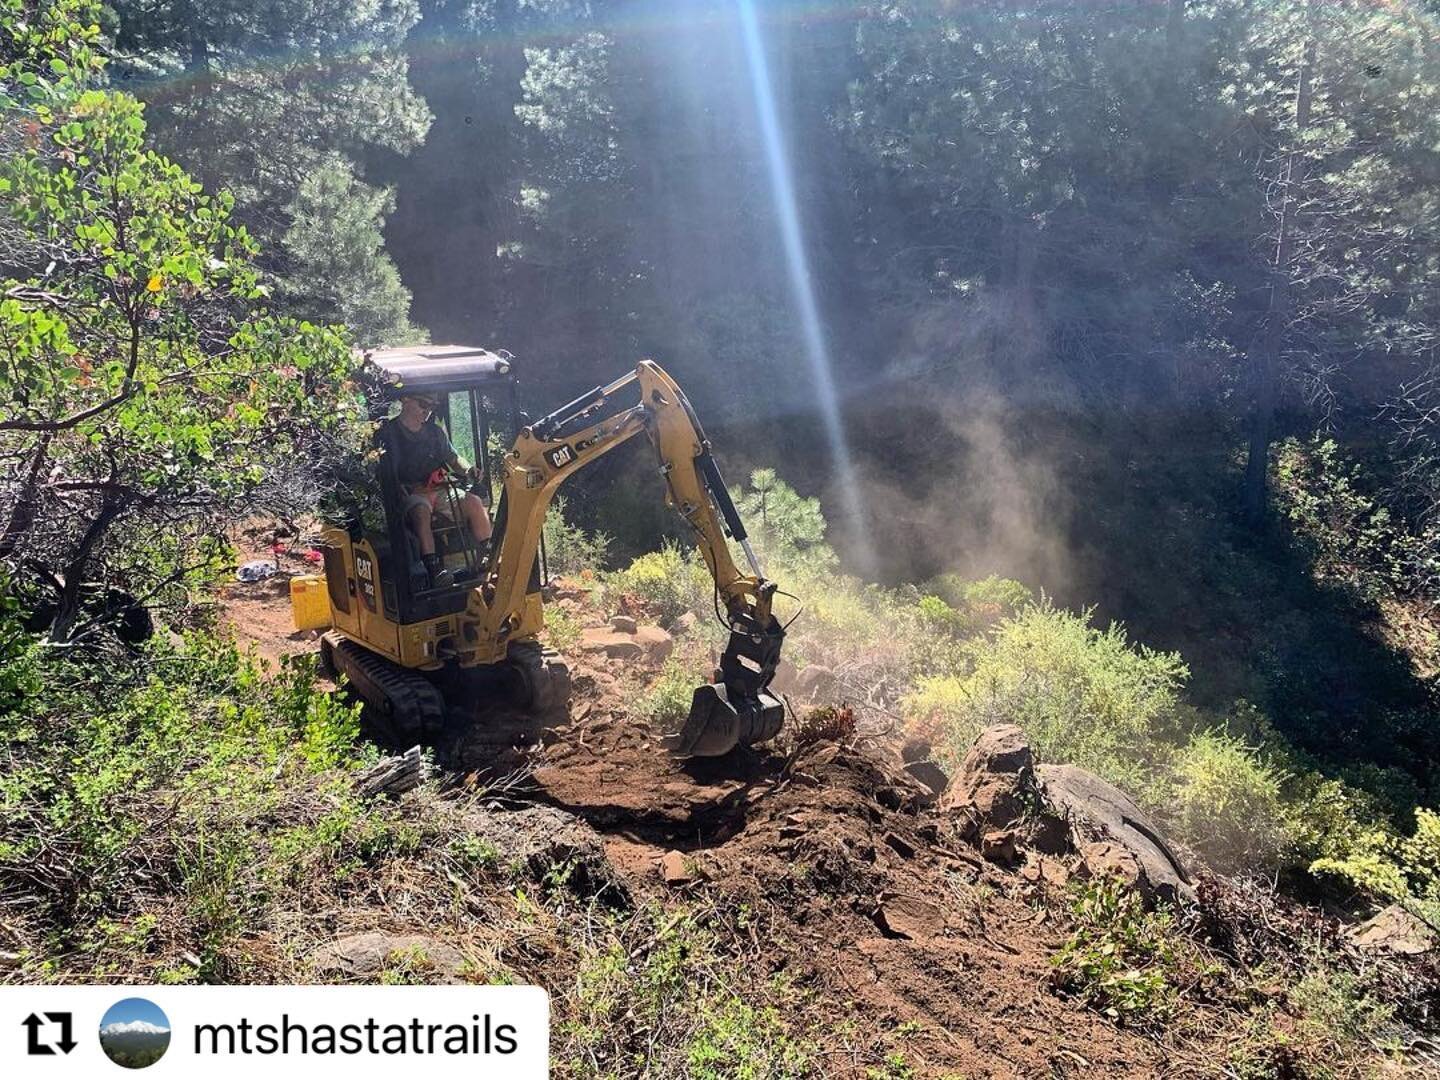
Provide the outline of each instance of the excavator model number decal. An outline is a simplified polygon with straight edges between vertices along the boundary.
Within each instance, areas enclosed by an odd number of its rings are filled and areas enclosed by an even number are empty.
[[[356,576],[359,581],[361,597],[370,611],[375,611],[377,606],[373,564],[370,558],[364,555],[355,554]]]

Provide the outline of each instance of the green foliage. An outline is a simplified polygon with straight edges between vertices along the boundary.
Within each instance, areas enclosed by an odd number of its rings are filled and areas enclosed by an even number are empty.
[[[1178,656],[1131,645],[1118,625],[1102,630],[1092,626],[1088,615],[1074,615],[1043,601],[1003,621],[967,648],[968,672],[921,677],[903,705],[907,718],[932,730],[937,726],[947,733],[949,753],[958,759],[980,730],[995,723],[1016,723],[1026,730],[1042,760],[1072,762],[1087,767],[1135,794],[1146,790],[1169,756],[1169,742],[1186,724],[1179,693],[1189,672]]]
[[[51,107],[61,102],[99,76],[106,62],[99,49],[101,5],[97,0],[0,0],[0,113],[16,109],[36,110],[41,119],[49,120]]]
[[[714,583],[698,554],[668,542],[658,551],[639,556],[626,569],[601,575],[603,601],[608,608],[618,608],[620,597],[633,597],[654,609],[657,617],[663,621],[671,621],[689,610],[703,615],[713,609]]]
[[[1138,892],[1116,881],[1102,878],[1081,883],[1076,889],[1070,910],[1076,927],[1054,959],[1056,985],[1114,1019],[1129,1022],[1163,1020],[1175,1007],[1181,962],[1174,919],[1166,910],[1146,911]]]
[[[237,939],[253,932],[273,898],[320,878],[342,879],[353,867],[416,847],[418,841],[383,808],[360,804],[346,775],[375,756],[357,745],[358,707],[317,689],[310,662],[290,663],[272,678],[222,639],[198,636],[176,646],[157,639],[142,656],[122,664],[77,663],[50,654],[40,668],[41,683],[20,708],[0,712],[0,732],[10,749],[0,771],[0,893],[11,897],[16,911],[47,926],[46,955],[72,966],[99,965],[136,945],[129,940],[156,906],[179,904],[185,915],[170,931],[184,935],[200,960],[193,977],[218,980],[234,974],[231,953]],[[40,893],[20,886],[39,866],[48,883]],[[124,929],[96,935],[103,924]]]
[[[824,542],[826,525],[818,499],[801,497],[792,487],[779,478],[772,468],[753,470],[747,486],[740,494],[736,504],[751,534],[752,543],[764,562],[784,569],[790,576],[802,576],[810,580],[835,572],[837,560],[833,552]]]
[[[664,664],[660,673],[635,703],[635,710],[656,725],[663,727],[676,725],[688,715],[694,690],[699,683],[706,681],[703,674],[697,672],[694,662],[685,660],[678,655],[672,655]]]
[[[1345,853],[1319,858],[1310,866],[1313,872],[1324,875],[1334,875],[1381,902],[1399,903],[1432,926],[1440,926],[1440,814],[1418,806],[1414,813],[1414,830],[1408,835],[1399,835],[1386,828],[1378,827],[1362,830]]]
[[[145,102],[156,144],[211,190],[228,189],[238,198],[241,218],[266,244],[262,267],[275,282],[288,314],[313,321],[352,320],[361,344],[416,339],[408,318],[409,295],[381,244],[379,229],[390,197],[361,180],[359,164],[375,154],[406,154],[421,145],[432,116],[409,82],[404,40],[421,15],[417,0],[326,6],[298,0],[262,5],[183,5],[158,13],[140,0],[122,0],[112,5],[116,19],[114,75]]]
[[[1274,482],[1275,506],[1285,517],[1318,581],[1337,584],[1362,600],[1372,601],[1393,594],[1399,581],[1398,569],[1405,559],[1400,550],[1406,539],[1389,511],[1363,490],[1361,467],[1343,460],[1335,441],[1317,437],[1305,443],[1291,438],[1277,448]]]
[[[563,654],[570,652],[580,642],[583,632],[583,625],[578,618],[565,609],[553,604],[544,609],[544,622],[546,637],[550,646]]]
[[[552,572],[566,576],[584,576],[597,574],[605,568],[611,541],[609,536],[602,532],[591,533],[570,522],[566,516],[566,502],[563,496],[557,496],[552,501],[545,518],[543,532],[547,562]]]
[[[345,324],[356,341],[364,346],[401,345],[423,340],[425,334],[409,322],[410,293],[403,285],[395,265],[385,252],[382,230],[386,216],[394,210],[394,192],[368,186],[357,179],[349,163],[337,158],[314,169],[301,180],[289,210],[291,225],[280,241],[290,261],[279,298],[289,309],[316,321]]]
[[[978,580],[968,580],[950,572],[933,579],[924,585],[926,592],[937,596],[952,608],[987,622],[1012,615],[1034,600],[1034,593],[1020,582],[994,575]]]
[[[751,979],[747,970],[721,951],[719,935],[682,907],[669,912],[650,905],[624,924],[612,918],[588,937],[580,960],[573,1014],[556,1026],[564,1057],[577,1077],[596,1077],[654,1070],[651,1075],[723,1078],[801,1077],[815,1074],[820,1066],[816,1045],[793,1012],[805,998],[779,976],[766,984]],[[766,1004],[750,1004],[762,993]],[[754,992],[747,993],[747,982],[754,982]]]
[[[255,247],[244,228],[231,224],[229,195],[208,195],[176,165],[147,148],[141,105],[125,95],[86,91],[67,102],[65,112],[30,145],[0,163],[0,210],[15,224],[25,264],[46,267],[43,278],[9,282],[0,307],[0,394],[12,403],[0,428],[0,442],[30,478],[16,495],[25,512],[12,521],[11,554],[30,557],[66,583],[53,636],[63,640],[77,631],[78,590],[108,563],[135,571],[170,546],[170,559],[126,583],[141,595],[184,580],[214,560],[213,536],[275,477],[295,468],[305,446],[358,422],[358,405],[341,389],[354,361],[340,332],[274,318],[255,309],[264,294],[251,261]]]
[[[1180,836],[1203,853],[1209,863],[1223,872],[1277,865],[1289,844],[1287,821],[1281,791],[1285,778],[1274,766],[1238,739],[1219,731],[1199,732],[1178,750],[1172,764],[1173,790],[1166,810]]]

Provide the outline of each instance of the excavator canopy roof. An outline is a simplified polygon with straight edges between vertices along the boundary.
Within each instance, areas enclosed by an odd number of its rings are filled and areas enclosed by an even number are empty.
[[[365,360],[380,373],[383,399],[395,400],[408,393],[419,392],[441,393],[468,389],[508,386],[514,383],[510,357],[478,347],[455,345],[422,345],[408,347],[371,350],[365,353]]]

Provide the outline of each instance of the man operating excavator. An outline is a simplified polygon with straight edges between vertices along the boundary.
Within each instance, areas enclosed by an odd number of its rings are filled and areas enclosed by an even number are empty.
[[[415,535],[421,558],[433,587],[450,585],[450,571],[443,568],[435,544],[434,521],[446,471],[473,483],[479,480],[478,470],[461,459],[444,430],[434,418],[436,403],[432,398],[416,394],[402,397],[400,412],[380,426],[375,439],[386,454],[392,455],[396,476],[404,496],[403,512]],[[480,550],[484,551],[492,535],[492,525],[487,509],[474,489],[464,494],[458,505]]]

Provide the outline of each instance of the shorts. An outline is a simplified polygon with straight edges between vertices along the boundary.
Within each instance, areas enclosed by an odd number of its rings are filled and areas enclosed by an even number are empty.
[[[421,488],[407,493],[402,509],[402,513],[408,516],[412,509],[422,506],[435,510],[440,492],[438,488]]]

